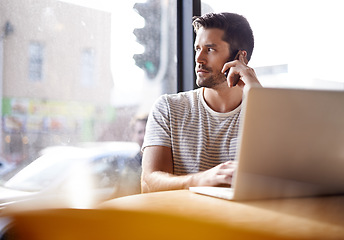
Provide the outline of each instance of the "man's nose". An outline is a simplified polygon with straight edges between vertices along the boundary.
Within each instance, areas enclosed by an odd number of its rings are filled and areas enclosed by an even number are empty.
[[[205,51],[198,51],[200,52],[196,52],[195,57],[195,61],[196,63],[205,64],[206,62],[206,56],[204,52]]]

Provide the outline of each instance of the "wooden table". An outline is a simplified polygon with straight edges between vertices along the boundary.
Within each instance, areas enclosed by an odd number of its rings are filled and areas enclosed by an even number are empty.
[[[303,198],[268,200],[236,202],[215,198],[194,193],[187,190],[179,190],[175,191],[170,191],[133,195],[119,198],[108,201],[100,205],[100,209],[113,209],[159,213],[165,213],[171,215],[182,217],[190,217],[214,224],[224,225],[233,228],[245,229],[254,233],[262,233],[277,239],[344,239],[344,196],[339,196],[312,198]]]

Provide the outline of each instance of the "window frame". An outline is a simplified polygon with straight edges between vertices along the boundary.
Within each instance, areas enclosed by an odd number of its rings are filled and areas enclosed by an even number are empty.
[[[192,24],[192,20],[193,16],[201,16],[201,0],[193,0],[189,1],[177,0],[177,65],[177,92],[186,91],[191,90],[197,88],[195,81],[196,78],[194,70],[195,64],[194,60],[195,54],[193,48],[195,38],[195,34],[193,30]]]

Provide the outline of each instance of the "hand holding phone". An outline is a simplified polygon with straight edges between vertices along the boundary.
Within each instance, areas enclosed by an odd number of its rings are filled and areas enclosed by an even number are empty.
[[[241,53],[241,50],[238,50],[236,55],[235,55],[234,59],[230,58],[227,60],[230,61],[239,60],[239,57]],[[227,78],[230,69],[229,67],[225,72],[224,74]]]
[[[232,76],[233,82],[233,87],[236,86],[240,79],[240,75],[238,74],[234,74],[236,75]],[[238,50],[238,51],[233,60],[231,59],[229,59],[229,61],[240,60],[240,58],[239,60],[241,54],[243,54],[243,52],[242,50]],[[230,69],[231,68],[228,68],[224,73],[224,74],[227,79]],[[248,61],[244,55],[243,55],[244,59],[244,63],[247,64],[248,62]]]

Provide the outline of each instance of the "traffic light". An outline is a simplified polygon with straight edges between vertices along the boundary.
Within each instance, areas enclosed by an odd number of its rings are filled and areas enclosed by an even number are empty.
[[[143,28],[138,28],[134,29],[134,34],[138,43],[142,44],[146,48],[142,54],[134,54],[133,58],[135,59],[136,65],[145,71],[149,79],[154,79],[158,72],[160,63],[160,57],[161,23],[161,7],[160,0],[148,0],[144,3],[135,3],[133,8],[145,19],[145,24]]]

